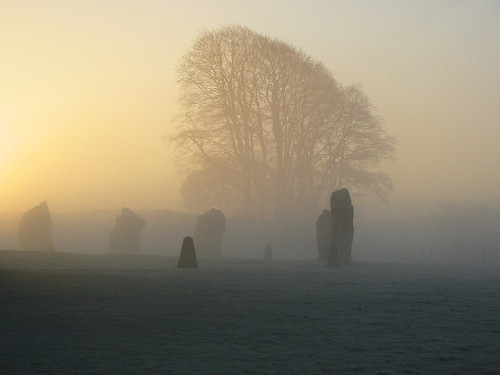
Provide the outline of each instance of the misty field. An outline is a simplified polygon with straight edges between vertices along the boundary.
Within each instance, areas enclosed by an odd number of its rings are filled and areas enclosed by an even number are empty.
[[[0,253],[0,353],[2,374],[225,374],[316,374],[320,373],[361,374],[500,374],[500,273],[498,269],[363,263],[338,269],[329,269],[315,261],[289,261],[199,260],[200,270],[175,269],[177,259],[150,255],[132,256],[88,255],[61,253],[35,253],[4,251]]]

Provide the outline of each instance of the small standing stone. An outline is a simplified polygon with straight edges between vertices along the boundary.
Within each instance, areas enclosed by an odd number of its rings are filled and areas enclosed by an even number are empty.
[[[264,260],[269,261],[273,260],[273,256],[272,247],[271,243],[267,243],[266,246],[265,254],[264,256]]]
[[[178,263],[177,268],[198,268],[197,260],[196,255],[193,238],[187,235],[183,240],[182,246]]]

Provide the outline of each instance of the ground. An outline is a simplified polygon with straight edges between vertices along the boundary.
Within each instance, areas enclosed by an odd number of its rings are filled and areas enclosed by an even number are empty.
[[[500,370],[500,274],[496,269],[393,264],[357,263],[352,266],[332,270],[315,261],[289,261],[199,260],[199,270],[175,269],[177,259],[147,255],[125,256],[14,252],[2,251],[0,255],[0,352],[2,374],[318,374],[499,374]]]

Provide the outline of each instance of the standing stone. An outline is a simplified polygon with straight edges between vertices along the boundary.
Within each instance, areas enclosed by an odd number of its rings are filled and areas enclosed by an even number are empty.
[[[145,220],[126,207],[123,207],[121,213],[116,219],[115,225],[110,234],[110,252],[120,254],[137,254],[140,250],[140,234],[143,230],[145,226]]]
[[[194,245],[193,238],[187,235],[183,240],[181,251],[177,267],[180,268],[198,268],[196,254]]]
[[[273,260],[272,246],[271,243],[267,243],[266,246],[265,254],[264,256],[264,260],[269,261]]]
[[[220,258],[222,254],[222,249],[223,237],[225,230],[225,216],[220,210],[212,209],[204,214],[203,214],[198,217],[194,232],[194,238],[196,241],[198,249],[198,256],[205,257]]]
[[[327,260],[327,266],[330,267],[338,267],[340,264],[339,259],[339,255],[338,250],[336,245],[333,241],[330,245]]]
[[[54,247],[52,237],[52,226],[51,217],[47,203],[45,201],[24,213],[19,224],[18,230],[18,234],[22,249],[29,251],[39,250],[44,251],[53,251]]]
[[[351,264],[351,255],[354,229],[353,222],[353,208],[349,192],[346,188],[332,192],[330,204],[332,219],[332,243],[334,243],[338,254],[338,261],[340,265],[345,264]]]
[[[325,209],[321,215],[318,218],[316,222],[317,242],[317,247],[319,258],[320,260],[325,261],[328,259],[328,255],[330,250],[330,246],[332,242],[332,217],[330,211]]]

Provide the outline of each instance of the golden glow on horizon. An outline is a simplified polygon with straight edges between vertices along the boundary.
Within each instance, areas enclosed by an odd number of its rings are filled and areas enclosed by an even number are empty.
[[[364,1],[308,4],[288,1],[236,3],[220,0],[217,7],[210,2],[149,2],[115,1],[82,3],[74,1],[50,0],[46,1],[5,1],[0,4],[0,149],[0,211],[21,211],[46,199],[55,210],[128,207],[183,209],[178,203],[180,182],[175,173],[170,149],[164,145],[163,137],[169,133],[176,108],[176,65],[200,31],[230,24],[241,24],[296,45],[331,69],[340,83],[360,82],[386,122],[386,130],[398,138],[397,161],[384,167],[393,177],[396,189],[393,199],[412,201],[449,198],[459,200],[481,198],[498,201],[500,177],[496,163],[500,156],[496,143],[500,136],[500,115],[497,101],[500,94],[500,53],[496,47],[500,33],[497,19],[500,13],[498,4],[473,2],[433,4],[416,1],[392,6]]]

